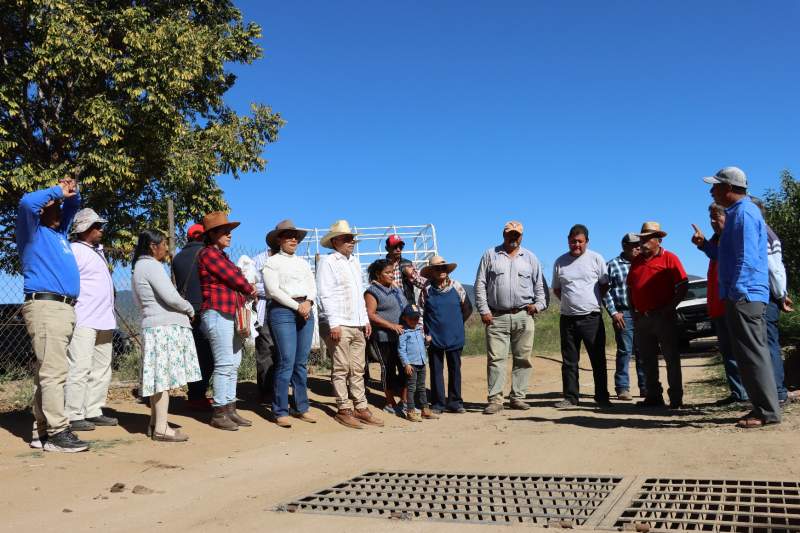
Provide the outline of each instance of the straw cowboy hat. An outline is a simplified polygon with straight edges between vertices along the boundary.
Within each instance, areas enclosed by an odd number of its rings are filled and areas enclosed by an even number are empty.
[[[448,263],[443,257],[439,256],[433,256],[429,261],[428,265],[422,268],[420,272],[421,276],[428,278],[433,276],[435,267],[445,266],[448,274],[457,268],[457,263]]]
[[[283,233],[287,233],[289,232],[294,233],[297,239],[298,243],[304,239],[309,230],[296,227],[291,219],[281,220],[267,235],[266,238],[267,243],[270,248],[279,248],[278,238]]]
[[[349,224],[346,220],[338,220],[331,225],[328,233],[320,239],[320,245],[326,248],[334,249],[334,248],[331,242],[333,238],[345,235],[357,236],[358,234],[352,231]]]
[[[653,237],[662,238],[667,236],[667,233],[661,230],[660,224],[658,222],[648,221],[643,224],[640,233],[637,235],[641,238],[649,237]]]
[[[203,217],[202,223],[205,234],[214,229],[224,229],[231,230],[239,226],[241,222],[232,221],[228,221],[227,213],[223,212],[211,212]]]

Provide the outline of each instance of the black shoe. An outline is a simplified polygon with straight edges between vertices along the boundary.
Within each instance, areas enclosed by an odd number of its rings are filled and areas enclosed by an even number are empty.
[[[556,409],[557,408],[568,408],[577,406],[578,404],[577,402],[573,403],[573,402],[567,399],[563,399],[555,404]]]
[[[109,417],[104,415],[99,415],[101,416],[86,418],[85,420],[92,423],[96,426],[114,426],[118,425],[118,419],[113,417]]]
[[[95,429],[95,424],[87,420],[82,419],[78,420],[70,421],[69,427],[71,431],[75,432],[76,431],[91,431]]]
[[[85,451],[89,449],[89,443],[81,441],[71,430],[67,429],[57,434],[49,437],[45,443],[43,449],[49,452],[53,452],[72,453]]]
[[[686,407],[682,402],[683,401],[670,401],[669,406],[669,408],[675,410],[682,409]]]
[[[604,400],[595,400],[595,402],[599,407],[604,408],[608,408],[613,406],[612,402],[610,400],[606,399]]]
[[[652,408],[661,408],[666,407],[665,402],[660,398],[645,398],[645,399],[636,403],[637,407]]]

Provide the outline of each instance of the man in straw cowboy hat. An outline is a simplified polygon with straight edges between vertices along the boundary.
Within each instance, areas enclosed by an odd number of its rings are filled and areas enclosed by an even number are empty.
[[[760,210],[747,195],[748,182],[745,173],[737,167],[724,167],[713,176],[704,178],[705,182],[712,185],[710,193],[714,201],[725,208],[725,224],[718,242],[718,273],[720,298],[725,302],[725,318],[732,340],[732,349],[740,370],[743,381],[753,407],[752,411],[740,419],[736,425],[745,428],[755,428],[782,421],[774,370],[769,350],[765,312],[770,299],[769,267],[768,262],[768,231]]]
[[[433,256],[419,274],[431,281],[420,291],[419,306],[425,315],[424,330],[430,341],[428,349],[430,372],[431,395],[430,399],[432,413],[438,414],[445,410],[454,413],[465,413],[461,392],[461,354],[465,341],[464,323],[472,313],[472,306],[465,290],[458,281],[450,279],[449,274],[457,267],[456,263],[448,263],[442,256]],[[446,392],[444,386],[444,364],[445,358],[447,362],[448,378],[448,387]]]
[[[486,251],[481,258],[474,285],[476,305],[486,330],[488,402],[483,414],[491,415],[503,410],[503,393],[509,347],[512,354],[512,381],[510,399],[510,408],[523,410],[530,408],[525,402],[532,365],[530,359],[534,338],[534,325],[533,316],[547,308],[546,291],[542,268],[538,258],[528,249],[521,247],[524,226],[518,221],[509,221],[503,227],[503,243]]]
[[[320,241],[320,245],[335,250],[330,254],[321,258],[317,272],[317,291],[319,303],[320,332],[324,339],[333,364],[332,381],[338,409],[335,419],[341,424],[354,429],[363,429],[365,425],[383,426],[383,422],[375,417],[368,408],[364,381],[366,338],[370,336],[371,330],[363,294],[361,268],[358,260],[353,254],[357,236],[346,220],[339,220],[330,226],[330,230]]]
[[[669,389],[670,408],[676,409],[682,406],[683,394],[680,355],[676,325],[676,308],[688,291],[688,277],[678,257],[662,247],[662,239],[668,234],[662,231],[658,222],[645,222],[638,235],[640,239],[640,255],[633,260],[627,280],[634,311],[635,342],[645,366],[647,397],[637,404],[644,407],[663,407],[664,403],[659,375],[658,354],[660,349],[666,364]]]

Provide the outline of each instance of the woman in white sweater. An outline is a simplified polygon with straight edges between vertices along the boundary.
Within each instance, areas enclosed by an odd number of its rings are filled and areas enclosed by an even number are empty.
[[[269,300],[268,319],[278,353],[275,371],[272,411],[276,424],[286,428],[291,427],[288,392],[291,384],[293,393],[295,417],[309,423],[316,423],[315,419],[308,413],[309,405],[307,390],[307,361],[313,337],[314,325],[313,305],[316,299],[316,284],[308,262],[295,254],[299,243],[308,232],[295,227],[291,220],[284,220],[268,233],[267,242],[271,249],[280,248],[279,252],[268,258],[262,271],[266,295]]]
[[[201,379],[201,375],[193,339],[190,319],[194,318],[194,310],[191,304],[180,296],[165,271],[163,263],[168,254],[167,242],[163,233],[152,230],[144,230],[139,236],[132,263],[132,286],[134,299],[142,314],[142,328],[143,348],[140,395],[150,397],[151,415],[148,433],[154,440],[166,442],[185,442],[188,436],[169,427],[167,420],[170,390]]]

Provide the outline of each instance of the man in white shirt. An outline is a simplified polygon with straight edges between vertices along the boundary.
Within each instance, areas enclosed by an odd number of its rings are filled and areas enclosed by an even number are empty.
[[[65,387],[65,407],[72,431],[83,431],[92,430],[97,426],[113,426],[119,424],[116,418],[105,416],[101,409],[105,404],[111,377],[113,334],[116,324],[114,312],[114,286],[102,247],[103,225],[107,222],[91,209],[85,208],[76,214],[72,230],[76,240],[70,244],[80,272],[80,293],[75,307],[76,325],[68,350],[69,369]]]
[[[557,407],[566,408],[578,405],[579,393],[578,367],[581,341],[585,347],[591,362],[595,389],[594,400],[601,407],[610,406],[607,378],[605,347],[605,332],[601,309],[601,299],[608,289],[608,279],[605,261],[601,255],[588,249],[589,231],[583,224],[577,224],[571,228],[568,237],[569,252],[559,257],[555,262],[552,285],[555,294],[561,301],[560,333],[561,339],[563,400],[557,403]]]
[[[327,234],[320,241],[320,245],[336,251],[321,258],[317,272],[317,293],[319,301],[320,332],[325,342],[332,361],[332,382],[338,409],[335,419],[341,424],[354,429],[363,429],[365,425],[383,426],[383,421],[377,419],[368,408],[364,379],[366,338],[370,336],[371,329],[363,296],[362,275],[358,259],[352,255],[356,243],[355,234],[346,220],[339,220],[334,223]]]

